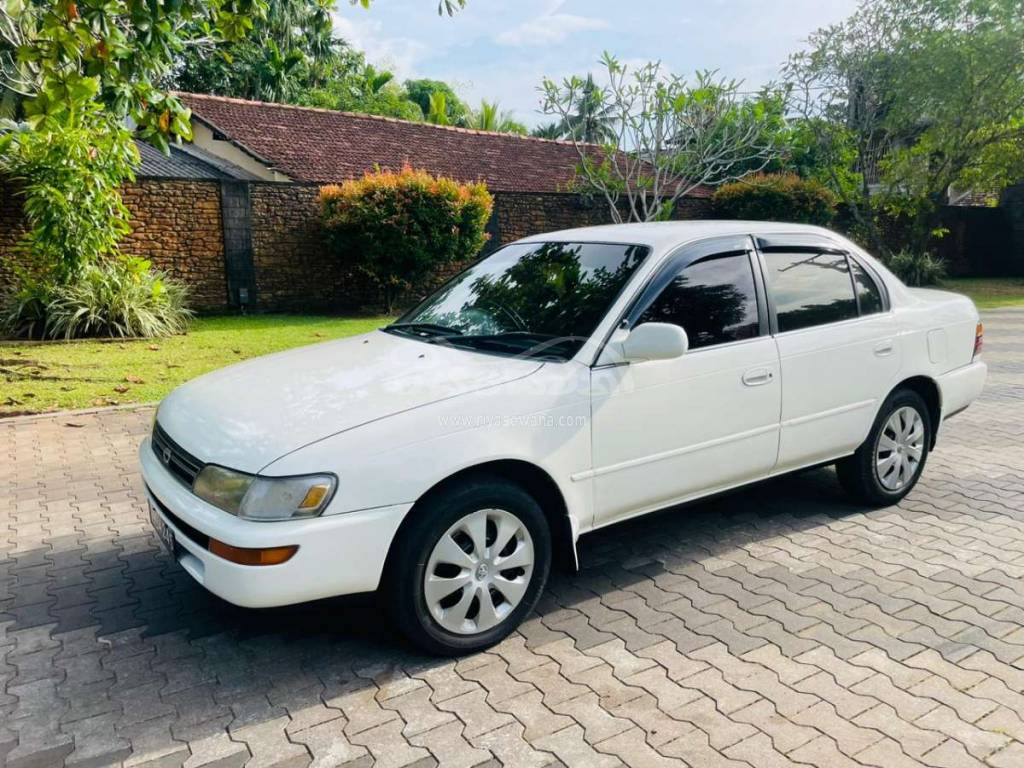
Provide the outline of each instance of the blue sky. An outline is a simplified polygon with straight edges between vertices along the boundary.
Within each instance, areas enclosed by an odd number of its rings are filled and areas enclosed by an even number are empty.
[[[469,0],[466,8],[453,18],[438,17],[436,0],[377,0],[369,11],[343,3],[338,8],[336,26],[338,33],[366,52],[371,62],[386,65],[402,77],[429,77],[448,81],[473,105],[483,98],[496,99],[529,126],[545,120],[537,111],[537,86],[544,75],[557,78],[594,69],[602,51],[607,49],[626,61],[660,60],[673,71],[686,74],[700,68],[717,69],[754,87],[776,78],[780,64],[818,27],[841,20],[853,12],[858,0],[567,0]]]

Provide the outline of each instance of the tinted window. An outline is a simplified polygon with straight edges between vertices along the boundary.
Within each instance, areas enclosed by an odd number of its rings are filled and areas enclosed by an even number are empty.
[[[858,317],[858,312],[847,260],[844,254],[802,252],[798,253],[765,253],[769,276],[769,283],[776,309],[779,331],[783,332]]]
[[[448,344],[497,354],[524,355],[563,360],[572,357],[595,329],[618,294],[648,253],[647,247],[619,244],[553,242],[514,244],[502,248],[456,277],[386,330],[427,342]]]
[[[690,265],[676,276],[641,316],[637,322],[663,322],[676,324],[686,331],[692,349],[758,336],[758,316],[753,275],[749,257],[745,254],[709,258]]]
[[[883,311],[883,303],[880,290],[875,281],[860,264],[851,258],[850,262],[860,307],[860,313],[864,315],[876,313]]]

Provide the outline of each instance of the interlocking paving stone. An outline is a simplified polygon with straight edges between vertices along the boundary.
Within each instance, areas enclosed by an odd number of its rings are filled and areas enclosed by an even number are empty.
[[[106,765],[155,768],[190,766],[467,766],[743,766],[1024,767],[1024,410],[1024,310],[1002,310],[985,315],[990,382],[978,403],[943,426],[919,487],[896,507],[868,511],[846,500],[829,469],[816,470],[679,510],[667,511],[584,537],[579,574],[555,573],[535,612],[517,632],[489,652],[454,661],[420,656],[394,634],[373,598],[348,598],[261,612],[233,608],[204,592],[160,549],[149,527],[134,451],[150,426],[151,408],[0,421],[0,764],[21,768]]]

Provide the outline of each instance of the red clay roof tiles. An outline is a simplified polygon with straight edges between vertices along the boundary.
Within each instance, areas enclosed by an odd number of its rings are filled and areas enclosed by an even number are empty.
[[[193,115],[263,162],[296,181],[331,183],[359,177],[376,166],[396,171],[406,164],[465,182],[483,180],[492,191],[521,192],[567,192],[573,184],[579,156],[571,143],[406,121],[390,118],[181,92],[178,97],[193,111]],[[709,190],[697,189],[692,196],[705,196]]]

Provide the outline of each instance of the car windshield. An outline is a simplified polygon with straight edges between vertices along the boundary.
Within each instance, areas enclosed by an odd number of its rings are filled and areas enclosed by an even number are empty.
[[[525,356],[564,361],[570,359],[588,339],[625,284],[649,252],[645,246],[598,243],[547,242],[508,245],[454,278],[385,330],[427,341],[498,354]]]

